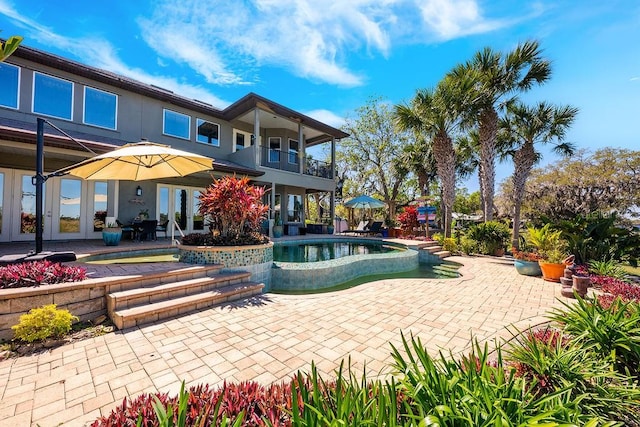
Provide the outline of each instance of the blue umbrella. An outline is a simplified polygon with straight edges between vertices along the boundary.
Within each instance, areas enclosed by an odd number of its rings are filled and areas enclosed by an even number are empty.
[[[344,203],[344,206],[350,208],[381,208],[385,206],[385,203],[375,198],[366,195],[362,195],[354,198]]]

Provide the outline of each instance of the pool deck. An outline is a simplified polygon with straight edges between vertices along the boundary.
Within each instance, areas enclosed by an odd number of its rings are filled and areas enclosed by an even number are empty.
[[[510,260],[502,258],[453,256],[447,259],[462,264],[460,279],[394,279],[377,281],[335,293],[296,296],[267,294],[238,303],[212,308],[178,318],[68,344],[42,354],[0,361],[0,425],[22,426],[87,425],[101,415],[106,415],[128,396],[134,397],[144,392],[178,393],[182,379],[189,385],[205,382],[216,386],[228,381],[254,380],[265,384],[285,380],[299,370],[308,371],[313,360],[322,376],[329,379],[342,360],[350,356],[352,368],[358,373],[366,366],[368,378],[389,373],[391,343],[400,346],[401,334],[418,336],[432,354],[442,349],[458,354],[468,352],[472,335],[482,342],[511,337],[508,327],[524,328],[546,321],[544,314],[551,308],[561,306],[560,285],[517,274]],[[61,251],[74,250],[78,255],[106,250],[101,241],[66,242],[45,242],[44,250]],[[157,264],[142,265],[91,266],[95,275],[141,274],[162,267]],[[124,242],[115,250],[166,247],[168,242],[133,243]],[[0,244],[0,255],[31,250],[33,244]]]

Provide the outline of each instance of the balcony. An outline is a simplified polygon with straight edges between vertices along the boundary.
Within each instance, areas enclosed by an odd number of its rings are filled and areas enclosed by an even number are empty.
[[[265,167],[286,171],[299,173],[300,171],[298,152],[289,152],[262,146],[261,149],[261,165]],[[330,163],[325,162],[313,159],[304,155],[302,159],[304,167],[303,173],[307,175],[330,179],[333,179],[333,171]]]

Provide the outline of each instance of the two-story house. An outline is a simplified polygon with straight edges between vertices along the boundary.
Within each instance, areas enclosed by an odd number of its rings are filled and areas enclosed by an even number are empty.
[[[305,219],[304,199],[307,194],[319,192],[335,193],[335,142],[348,134],[252,92],[223,110],[201,101],[184,97],[171,91],[31,48],[21,46],[0,68],[0,242],[34,240],[35,219],[36,121],[40,116],[69,135],[71,139],[49,126],[45,126],[44,145],[44,170],[46,174],[131,142],[137,142],[144,139],[213,158],[213,171],[185,177],[134,182],[125,180],[87,181],[68,175],[47,179],[44,190],[44,240],[99,238],[106,218],[116,218],[125,223],[144,212],[161,222],[171,218],[185,233],[205,231],[206,225],[197,212],[198,196],[212,181],[211,175],[235,174],[250,177],[253,183],[269,188],[265,202],[271,206],[270,218],[289,225],[289,233],[294,234]],[[320,144],[330,144],[331,163],[313,160],[306,155],[308,148]],[[330,211],[333,218],[334,207],[331,203]]]

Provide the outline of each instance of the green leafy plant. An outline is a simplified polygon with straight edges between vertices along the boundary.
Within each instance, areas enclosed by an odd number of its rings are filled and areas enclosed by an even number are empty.
[[[55,303],[37,308],[31,309],[28,314],[21,315],[18,325],[12,326],[16,339],[28,342],[38,341],[53,337],[58,339],[71,330],[72,321],[80,320],[65,309],[57,309]]]
[[[460,239],[459,247],[461,251],[465,254],[469,255],[477,251],[477,242],[474,240],[466,236],[462,236]]]
[[[467,233],[467,237],[476,241],[479,253],[493,255],[504,250],[511,234],[507,225],[501,222],[495,221],[490,221],[478,224],[470,227]]]
[[[261,202],[265,193],[265,188],[250,185],[248,177],[238,178],[232,175],[215,180],[199,197],[199,213],[210,218],[210,226],[216,244],[227,245],[241,245],[265,243],[268,239],[260,233],[261,222],[266,218],[268,207]]]
[[[601,276],[606,276],[615,278],[621,280],[627,280],[628,276],[624,269],[620,266],[618,262],[614,260],[609,260],[603,261],[591,260],[588,265],[588,272]]]
[[[640,256],[640,233],[629,226],[622,226],[622,221],[615,212],[610,214],[605,214],[601,212],[595,212],[588,215],[577,215],[570,220],[559,221],[555,228],[562,231],[562,236],[568,243],[568,250],[576,256],[576,263],[586,263],[592,260],[601,261],[614,260],[620,262],[627,262],[636,267]]]
[[[554,309],[549,317],[554,321],[564,326],[564,330],[573,336],[575,341],[585,347],[590,348],[602,359],[610,361],[619,372],[627,373],[635,378],[640,384],[640,303],[633,301],[625,302],[619,298],[614,299],[607,308],[597,303],[578,298],[576,303],[570,305],[563,302],[565,309]]]
[[[15,52],[23,40],[23,36],[10,36],[3,45],[0,41],[0,62],[2,62],[8,58],[9,56]]]
[[[454,253],[458,251],[458,246],[455,239],[453,238],[445,238],[443,241],[442,245],[442,249],[446,251],[448,251]]]
[[[528,227],[528,241],[535,247],[542,258],[548,262],[553,263],[561,263],[567,256],[566,243],[562,238],[562,232],[559,230],[552,230],[550,224],[546,224],[540,228]]]

